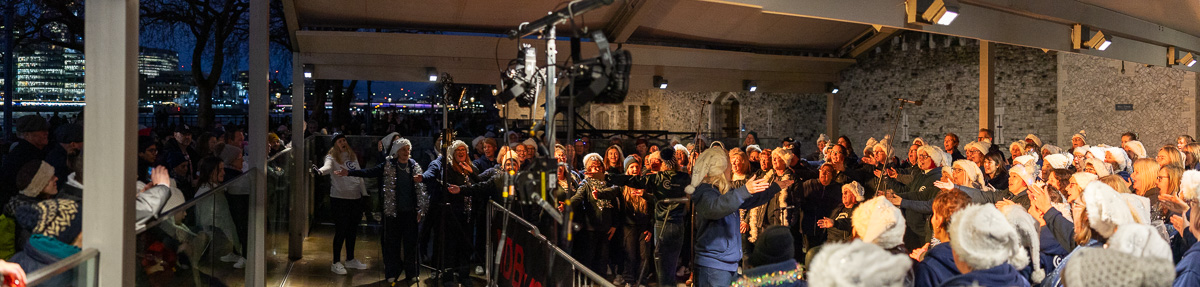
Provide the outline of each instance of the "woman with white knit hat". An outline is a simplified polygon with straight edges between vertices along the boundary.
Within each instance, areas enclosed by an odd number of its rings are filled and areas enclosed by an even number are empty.
[[[1080,197],[1072,202],[1072,211],[1075,225],[1073,237],[1075,242],[1079,247],[1064,259],[1059,266],[1043,283],[1052,286],[1061,286],[1061,276],[1062,268],[1080,248],[1091,247],[1099,247],[1104,245],[1120,225],[1135,223],[1132,213],[1125,200],[1114,190],[1103,182],[1094,180],[1088,183]]]
[[[857,182],[852,182],[842,186],[842,204],[837,206],[828,217],[824,217],[817,222],[819,228],[825,229],[827,237],[826,244],[833,243],[848,242],[852,237],[852,224],[851,219],[854,211],[865,199],[865,189]]]
[[[1010,155],[1009,160],[1008,158],[1010,164],[1016,164],[1012,162],[1018,157],[1025,154],[1026,141],[1015,141],[1009,145],[1009,149]]]
[[[941,286],[1030,286],[1029,281],[1019,275],[1019,271],[1009,262],[1015,257],[1020,257],[1025,251],[1021,246],[1021,237],[1013,226],[1006,219],[1003,213],[991,205],[971,205],[952,215],[949,232],[956,265],[963,274],[946,280]]]
[[[830,287],[853,286],[867,286],[898,287],[907,285],[905,280],[909,273],[913,262],[902,254],[889,253],[879,246],[861,241],[856,240],[849,243],[831,244],[826,246],[814,257],[808,272],[808,283],[812,286],[826,286]]]
[[[1020,238],[1019,247],[1024,252],[1017,252],[1008,262],[1020,271],[1022,276],[1029,280],[1030,284],[1040,284],[1045,277],[1046,273],[1041,264],[1041,246],[1039,230],[1039,222],[1032,217],[1026,210],[1013,205],[998,208],[1004,215],[1007,220],[1016,230]]]
[[[1124,149],[1131,160],[1135,160],[1143,158],[1147,158],[1147,152],[1145,146],[1140,141],[1134,140],[1122,144],[1122,149]]]
[[[852,214],[852,225],[854,237],[868,243],[875,244],[891,252],[899,254],[906,254],[908,249],[904,248],[906,236],[906,220],[899,209],[882,197],[877,197],[863,202]]]
[[[738,262],[742,259],[741,238],[739,230],[740,222],[738,210],[750,208],[764,204],[782,189],[789,187],[793,181],[782,180],[772,184],[763,179],[751,178],[745,186],[733,187],[730,178],[731,171],[727,153],[721,147],[713,147],[700,154],[695,163],[691,180],[685,191],[691,194],[695,211],[696,229],[695,258],[696,270],[694,276],[695,286],[728,286],[737,278]]]
[[[919,172],[914,173],[912,181],[907,185],[907,189],[903,191],[896,191],[894,195],[905,200],[922,201],[930,201],[937,195],[938,189],[933,183],[941,179],[941,167],[949,165],[948,155],[936,147],[925,145],[918,150],[918,162]],[[921,247],[931,238],[932,232],[929,222],[930,214],[909,209],[904,211],[904,217],[908,221],[907,230],[904,235],[904,244],[907,249],[915,249]]]

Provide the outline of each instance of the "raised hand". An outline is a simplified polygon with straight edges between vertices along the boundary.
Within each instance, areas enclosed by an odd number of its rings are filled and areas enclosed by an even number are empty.
[[[817,223],[818,227],[823,228],[828,228],[832,227],[832,221],[830,218],[826,217],[825,218],[819,219]]]
[[[902,198],[898,197],[894,193],[889,191],[884,194],[888,201],[892,203],[892,204],[896,206],[900,206],[902,202]]]
[[[952,182],[935,181],[933,185],[943,191],[949,191],[954,189],[956,187],[955,186]]]
[[[1180,214],[1184,214],[1189,209],[1188,205],[1179,198],[1179,197],[1167,194],[1160,194],[1158,197],[1162,206],[1174,213]]]
[[[752,179],[748,181],[746,186],[750,194],[754,194],[762,192],[769,188],[770,184],[767,179]]]

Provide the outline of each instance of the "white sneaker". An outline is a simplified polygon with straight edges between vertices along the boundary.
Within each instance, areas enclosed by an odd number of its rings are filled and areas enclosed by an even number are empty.
[[[476,275],[482,275],[484,272],[484,270],[482,266],[476,266],[474,271]]]
[[[236,269],[240,269],[244,268],[245,263],[245,259],[243,258],[239,258],[233,266]]]
[[[332,264],[331,269],[332,272],[339,275],[343,275],[347,274],[347,272],[344,266],[341,262],[336,263]]]
[[[363,270],[367,269],[368,267],[367,265],[363,263],[356,259],[346,261],[344,265],[345,268],[349,268]]]
[[[239,260],[244,258],[234,253],[230,253],[228,254],[220,257],[219,260],[223,262],[230,263],[238,262]]]

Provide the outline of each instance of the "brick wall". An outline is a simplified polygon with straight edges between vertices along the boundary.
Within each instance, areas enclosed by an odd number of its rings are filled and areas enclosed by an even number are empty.
[[[1137,132],[1149,151],[1166,144],[1174,144],[1175,137],[1184,134],[1193,134],[1196,127],[1196,75],[1192,72],[1164,67],[1148,67],[1144,65],[1079,54],[1062,53],[1059,57],[1059,84],[1060,96],[1058,124],[1061,128],[1057,134],[1059,141],[1069,143],[1070,137],[1081,129],[1086,130],[1089,144],[1105,143],[1111,145],[1120,144],[1120,134],[1127,131]],[[1133,104],[1133,111],[1115,111],[1115,104]]]

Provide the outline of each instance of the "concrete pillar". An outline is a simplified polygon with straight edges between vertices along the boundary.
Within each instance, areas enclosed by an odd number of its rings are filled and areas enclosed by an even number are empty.
[[[291,141],[293,161],[291,180],[291,206],[289,222],[289,260],[300,260],[303,253],[303,241],[307,233],[308,220],[307,197],[308,192],[307,185],[308,172],[305,133],[305,93],[306,89],[303,69],[304,64],[299,53],[293,53],[292,115],[292,136]]]
[[[88,192],[84,193],[83,210],[83,247],[99,249],[99,286],[135,286],[135,265],[134,187],[136,151],[136,127],[138,87],[138,76],[137,72],[139,35],[139,0],[92,0],[85,7],[85,44],[88,48],[86,69],[99,72],[86,74],[85,140],[91,148],[84,153],[86,165],[83,172],[88,181]]]
[[[249,157],[246,161],[250,166],[248,173],[252,173],[252,184],[250,202],[249,231],[246,276],[246,286],[265,286],[265,274],[266,248],[265,244],[266,214],[266,190],[267,140],[269,116],[268,111],[269,100],[268,87],[270,73],[269,60],[269,1],[251,1],[249,12],[248,58],[249,62],[249,114],[247,139],[249,143]]]
[[[996,44],[989,41],[980,41],[979,60],[979,128],[985,128],[991,130],[995,134],[995,67],[995,52]],[[999,137],[992,140],[1000,141]],[[966,135],[967,138],[971,138],[971,135]]]
[[[836,142],[836,139],[840,136],[839,132],[840,102],[836,94],[831,93],[827,93],[826,126],[826,133],[829,137],[830,140]]]

